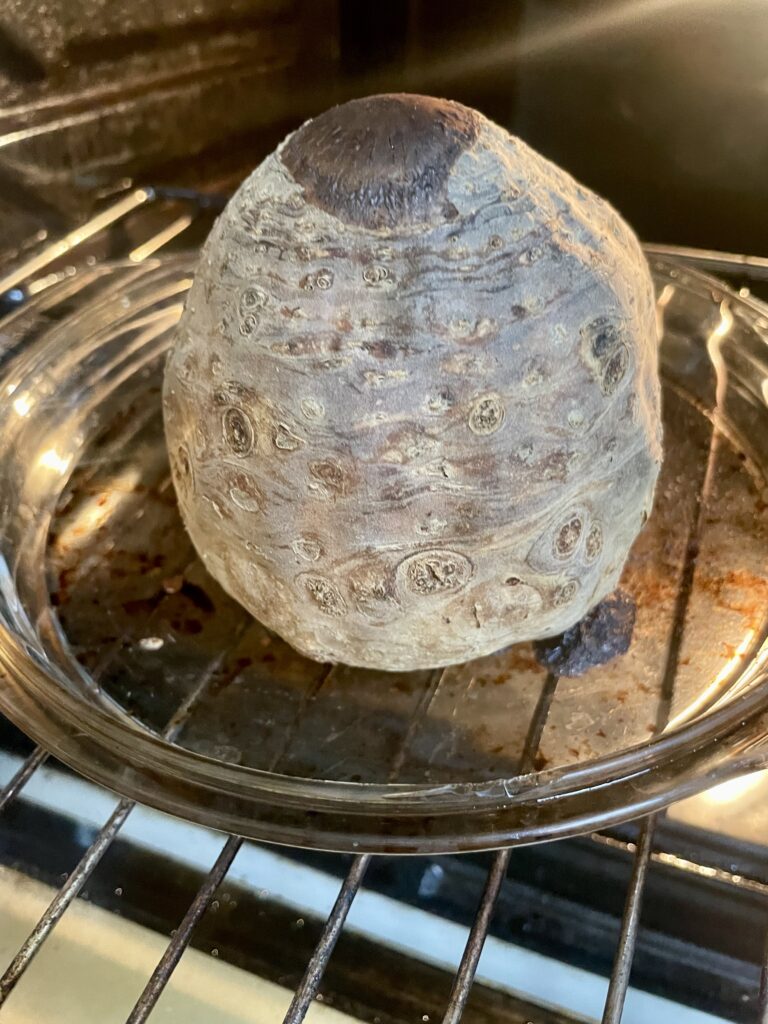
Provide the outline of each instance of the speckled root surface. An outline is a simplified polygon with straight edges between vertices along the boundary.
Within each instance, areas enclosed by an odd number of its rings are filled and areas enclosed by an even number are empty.
[[[164,412],[173,476],[186,526],[211,575],[267,626],[311,658],[395,670],[445,665],[489,653],[509,643],[561,633],[615,588],[628,551],[650,510],[661,454],[656,334],[652,282],[636,237],[609,205],[501,128],[459,103],[394,94],[357,100],[326,112],[294,132],[243,182],[205,244],[165,373]]]

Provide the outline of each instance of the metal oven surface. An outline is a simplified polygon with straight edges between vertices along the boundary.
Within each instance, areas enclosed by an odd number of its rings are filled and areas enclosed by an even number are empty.
[[[763,773],[753,773],[678,805],[652,823],[500,854],[398,860],[270,849],[179,822],[107,793],[77,777],[1,720],[0,730],[0,868],[2,968],[0,1021],[76,1020],[90,1024],[146,1019],[215,1022],[296,1020],[437,1021],[473,1020],[559,1024],[577,1020],[707,1022],[768,1020],[765,1000],[758,997],[768,893]],[[662,252],[765,296],[768,261],[702,250],[763,253],[768,229],[765,163],[768,20],[761,3],[735,0],[725,18],[716,2],[488,2],[477,15],[460,3],[397,2],[371,10],[352,2],[204,1],[195,5],[82,3],[81,17],[67,17],[67,4],[8,4],[0,39],[0,204],[5,230],[0,241],[0,275],[24,265],[22,277],[4,281],[4,313],[24,302],[26,280],[65,279],[81,245],[95,262],[125,253],[119,225],[134,193],[126,177],[161,183],[138,219],[137,256],[198,245],[204,228],[173,205],[188,186],[209,188],[212,206],[297,121],[342,98],[382,88],[444,93],[480,107],[613,200],[646,238],[676,239],[682,246]],[[95,200],[103,218],[95,230],[82,230]],[[62,241],[52,264],[47,237]]]

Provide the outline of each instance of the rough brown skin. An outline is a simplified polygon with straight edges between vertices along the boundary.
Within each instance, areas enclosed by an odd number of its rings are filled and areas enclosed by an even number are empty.
[[[630,545],[649,513],[662,452],[653,293],[647,266],[633,233],[608,205],[476,111],[445,101],[401,95],[360,99],[329,111],[292,134],[240,187],[206,242],[166,372],[163,403],[173,476],[187,527],[210,572],[258,618],[311,658],[396,670],[451,664],[518,641],[562,633],[615,588]]]

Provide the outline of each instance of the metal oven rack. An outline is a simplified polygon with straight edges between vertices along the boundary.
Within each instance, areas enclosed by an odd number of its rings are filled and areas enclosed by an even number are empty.
[[[0,277],[0,312],[16,307],[32,294],[74,272],[73,262],[101,260],[114,252],[111,237],[116,229],[129,240],[128,258],[138,263],[168,246],[189,247],[204,236],[211,210],[221,208],[222,197],[193,197],[171,189],[129,188],[78,228],[53,245],[42,239],[20,264]],[[675,857],[655,845],[657,814],[641,822],[636,842],[596,835],[595,842],[621,847],[634,858],[602,1019],[603,1024],[620,1024],[630,978],[649,866],[656,860],[669,863]],[[60,919],[87,884],[136,804],[122,799],[100,829],[0,979],[0,1009]],[[148,1019],[245,840],[233,835],[224,839],[219,854],[174,932],[166,949],[127,1020],[127,1024],[138,1024]],[[372,858],[365,853],[354,857],[286,1014],[283,1024],[299,1024],[319,992],[325,971]],[[445,1024],[457,1024],[462,1018],[492,918],[514,852],[505,848],[494,855],[442,1019]],[[737,276],[746,275],[755,281],[768,280],[768,259],[656,247],[652,250]],[[0,794],[0,815],[6,810],[49,756],[39,746],[30,753]],[[535,755],[557,679],[550,677],[532,722],[526,745],[528,758]],[[756,1021],[768,1022],[768,953],[763,969]],[[724,871],[721,878],[734,886],[749,885],[749,881]],[[677,865],[694,872],[707,869],[683,860]]]

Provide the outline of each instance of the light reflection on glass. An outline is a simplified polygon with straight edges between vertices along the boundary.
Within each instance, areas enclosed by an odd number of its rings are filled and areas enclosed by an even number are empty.
[[[701,796],[710,803],[719,805],[733,802],[744,797],[746,793],[752,790],[763,782],[768,774],[765,769],[729,780],[714,787]]]
[[[51,470],[57,472],[62,475],[68,470],[71,460],[71,456],[62,456],[54,448],[46,450],[40,457],[39,462],[40,466]]]
[[[707,708],[723,687],[727,687],[732,674],[743,666],[746,655],[750,649],[756,633],[755,629],[748,629],[739,645],[718,674],[706,688],[699,694],[697,698],[682,711],[671,719],[664,732],[669,732],[690,720],[699,712]]]
[[[111,479],[108,488],[78,503],[76,514],[68,518],[62,525],[58,533],[58,542],[65,548],[87,543],[89,536],[115,514],[117,510],[127,497],[133,494],[140,479],[140,472],[137,466],[132,466]]]
[[[13,408],[17,415],[21,417],[26,417],[29,413],[34,403],[29,397],[30,396],[22,395],[13,400]]]
[[[656,313],[657,335],[660,340],[664,333],[664,323],[665,311],[675,294],[676,290],[674,285],[666,284],[658,297],[656,301]]]

